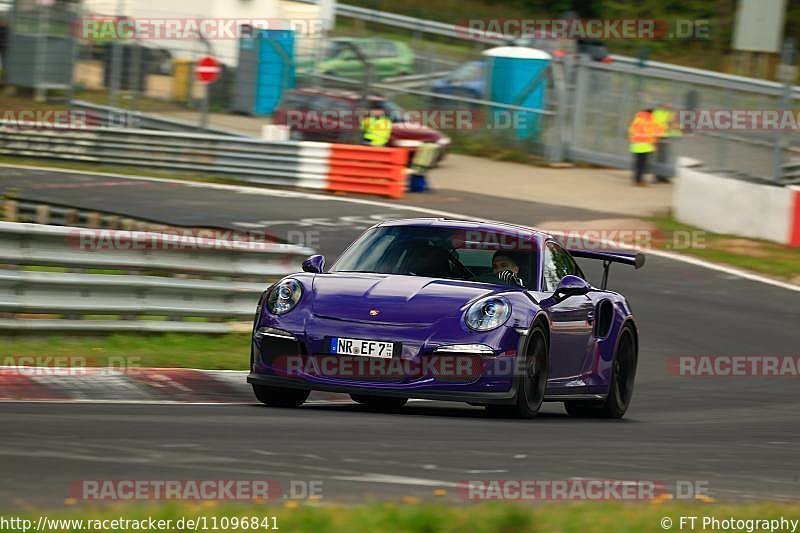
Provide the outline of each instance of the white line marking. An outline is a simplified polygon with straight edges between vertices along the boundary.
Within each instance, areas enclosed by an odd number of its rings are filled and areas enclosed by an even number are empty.
[[[373,483],[379,483],[403,485],[423,486],[434,487],[457,487],[457,483],[420,478],[379,474],[367,474],[359,476],[332,476],[332,479],[344,481],[353,481]]]
[[[173,179],[68,169],[0,163],[0,168],[14,168],[74,174],[80,174],[145,181],[149,181],[178,184],[189,186],[239,192],[245,194],[257,194],[266,196],[299,198],[323,201],[334,201],[388,208],[388,209],[412,211],[429,215],[479,221],[484,218],[434,209],[394,204],[373,200],[355,198],[337,197],[315,193],[264,189],[256,187],[222,184],[202,183]],[[647,254],[729,274],[741,278],[770,285],[792,291],[800,292],[800,286],[756,274],[735,268],[717,264],[688,256],[657,250],[646,250]]]

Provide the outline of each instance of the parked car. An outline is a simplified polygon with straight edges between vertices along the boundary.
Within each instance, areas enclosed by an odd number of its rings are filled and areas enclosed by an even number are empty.
[[[334,38],[328,41],[324,49],[317,68],[319,74],[341,77],[350,77],[363,78],[365,74],[365,66],[352,49],[351,45],[356,46],[371,61],[374,79],[411,74],[414,70],[414,54],[408,45],[400,41],[381,39]],[[312,72],[315,57],[306,56],[297,61],[297,74],[306,74]]]
[[[626,297],[606,288],[607,270],[601,288],[591,285],[573,257],[602,261],[606,269],[613,262],[639,267],[645,263],[643,254],[565,249],[551,236],[533,229],[499,223],[437,219],[387,220],[367,230],[327,271],[322,255],[312,256],[302,264],[303,271],[284,278],[267,289],[258,302],[253,328],[248,380],[258,400],[269,406],[296,407],[304,403],[312,390],[349,393],[354,401],[379,409],[399,409],[411,398],[458,401],[485,406],[491,414],[529,418],[536,415],[544,401],[563,402],[569,415],[580,417],[623,418],[632,397],[638,356],[639,330]]]
[[[485,62],[478,60],[464,63],[453,71],[445,78],[436,81],[432,86],[432,92],[448,95],[465,97],[479,99],[484,99],[486,95]]]
[[[414,149],[423,143],[435,143],[440,147],[438,161],[442,158],[449,147],[451,141],[449,137],[434,129],[408,120],[408,114],[399,106],[393,102],[379,96],[371,96],[365,110],[360,93],[344,90],[306,88],[288,91],[275,111],[272,118],[274,124],[289,126],[292,139],[327,142],[348,143],[360,142],[361,137],[359,117],[374,106],[381,107],[393,123],[392,131],[388,146],[410,148],[412,158]]]

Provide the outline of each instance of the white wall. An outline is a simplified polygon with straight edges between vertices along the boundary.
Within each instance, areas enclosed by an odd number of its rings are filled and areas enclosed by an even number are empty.
[[[124,15],[134,18],[205,18],[255,20],[269,20],[271,26],[273,22],[305,20],[314,21],[307,24],[299,24],[301,28],[319,28],[319,8],[313,5],[283,0],[123,0]],[[184,57],[194,59],[205,54],[205,47],[201,42],[194,40],[160,40],[147,42],[151,45],[168,48],[175,57]],[[233,67],[238,63],[238,42],[234,39],[220,39],[212,41],[214,53],[220,60]],[[117,15],[117,0],[84,0],[83,6],[86,11],[95,14],[111,16]],[[312,36],[302,35],[300,46],[313,46],[318,39],[317,35]]]
[[[791,188],[758,184],[711,174],[694,167],[692,159],[680,158],[678,162],[678,173],[673,196],[673,210],[677,220],[714,232],[769,240],[788,245],[793,224],[794,192]]]

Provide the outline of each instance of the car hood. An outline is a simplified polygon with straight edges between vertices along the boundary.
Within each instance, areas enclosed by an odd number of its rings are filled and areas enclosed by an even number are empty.
[[[396,122],[392,124],[392,136],[401,139],[432,140],[436,140],[442,137],[442,135],[439,131],[421,124],[413,122]]]
[[[316,316],[343,320],[373,323],[414,324],[431,324],[445,317],[458,315],[465,304],[479,297],[503,290],[487,284],[464,281],[439,279],[415,276],[362,273],[330,273],[316,275],[313,282],[312,312]]]

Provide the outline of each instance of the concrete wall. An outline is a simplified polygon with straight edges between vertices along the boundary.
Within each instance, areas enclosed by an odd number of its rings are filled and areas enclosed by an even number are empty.
[[[800,246],[800,188],[765,185],[711,174],[700,169],[696,161],[686,158],[680,158],[673,200],[673,210],[677,220],[714,232],[768,240],[787,245]]]

